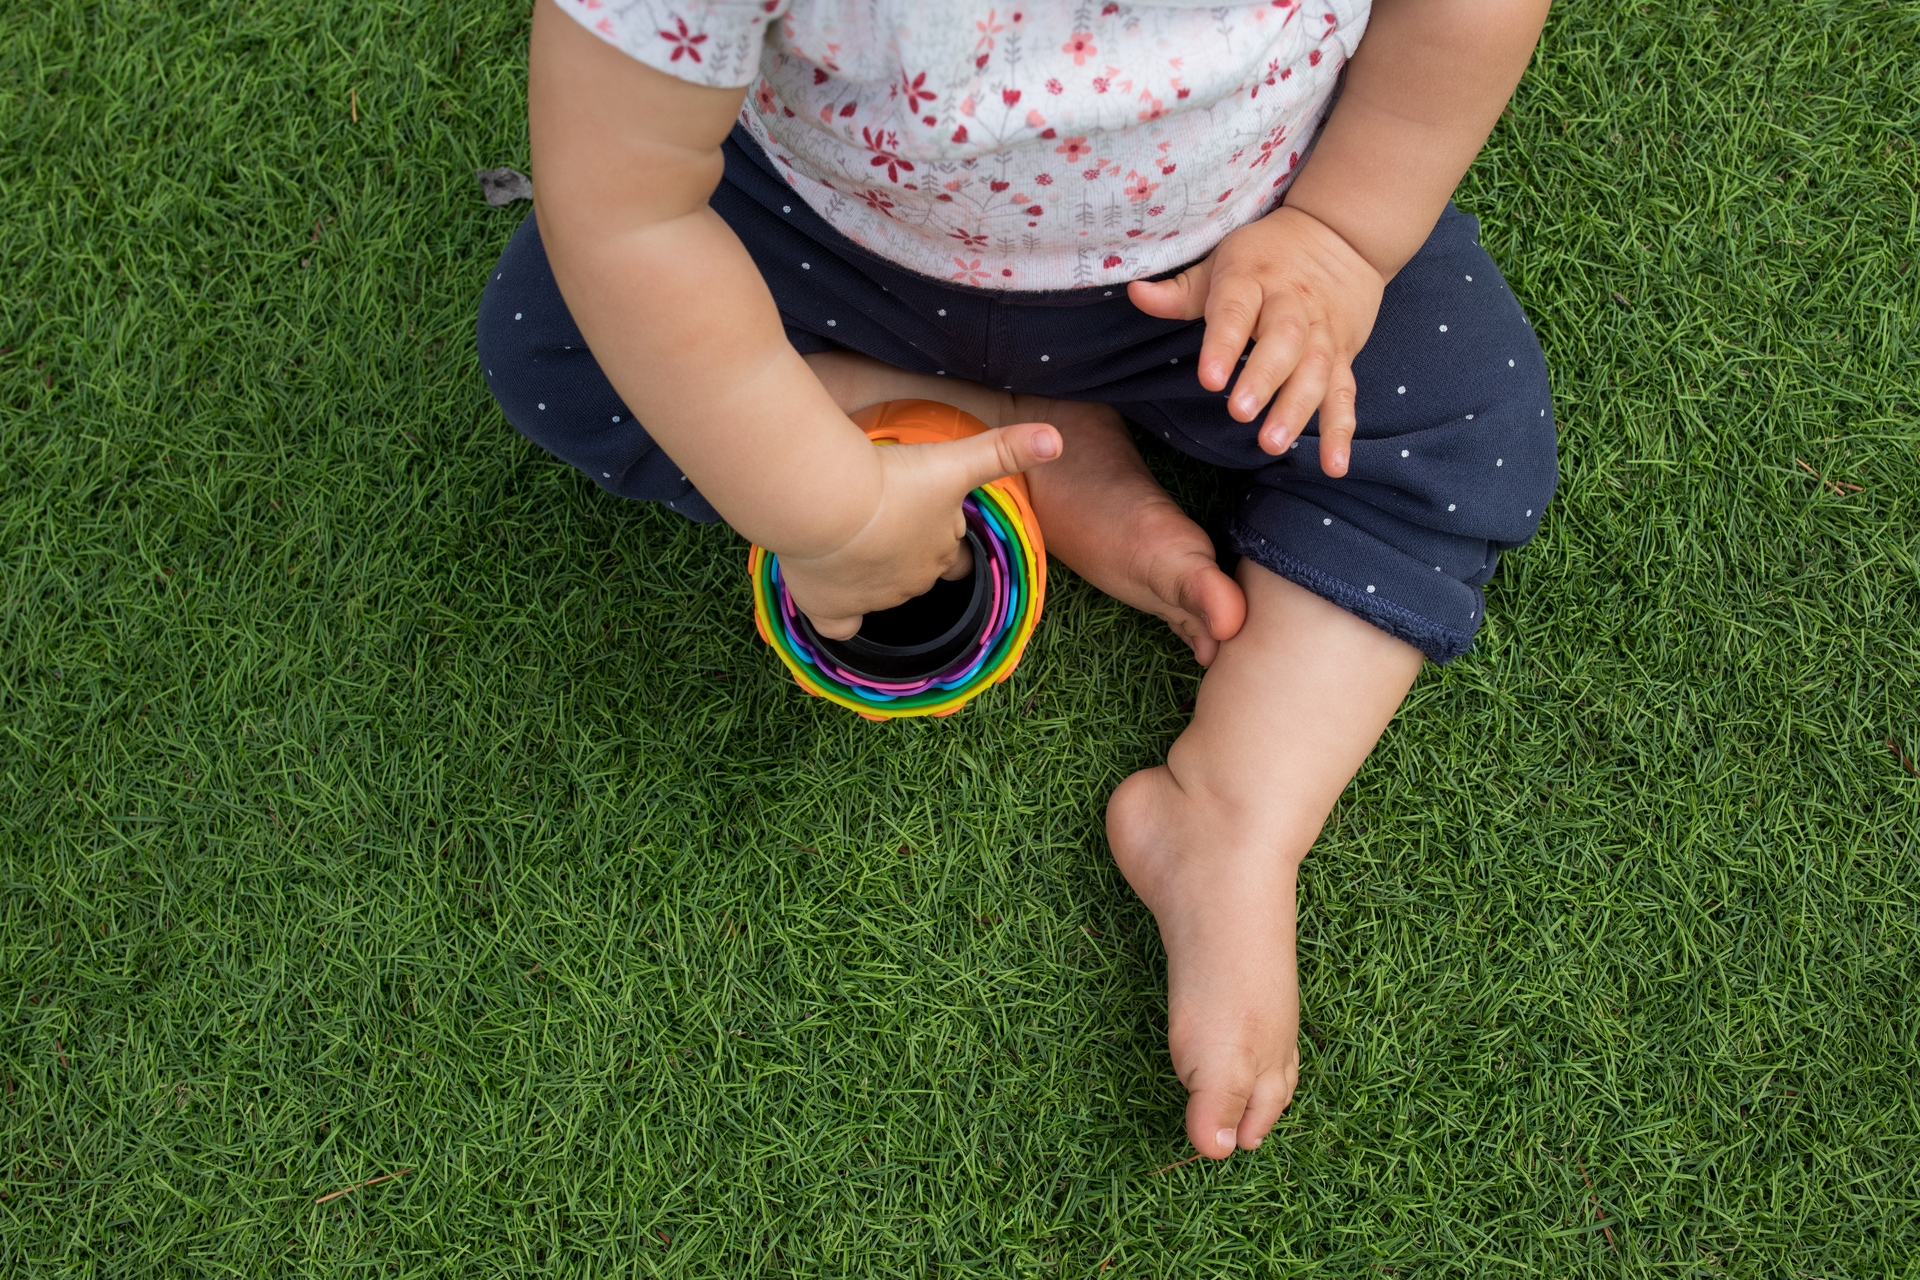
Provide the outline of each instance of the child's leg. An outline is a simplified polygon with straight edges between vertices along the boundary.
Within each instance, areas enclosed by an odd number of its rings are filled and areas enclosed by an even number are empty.
[[[1245,559],[1237,574],[1248,600],[1245,626],[1221,648],[1202,684],[1193,721],[1172,747],[1166,764],[1134,774],[1115,792],[1108,810],[1108,834],[1119,867],[1157,919],[1169,960],[1169,1044],[1176,1073],[1189,1091],[1187,1134],[1198,1151],[1216,1159],[1259,1144],[1292,1098],[1299,1072],[1294,918],[1297,871],[1333,805],[1394,714],[1422,666],[1422,652],[1307,590]]]
[[[1193,647],[1202,665],[1212,662],[1221,640],[1236,633],[1246,610],[1241,591],[1218,567],[1211,540],[1152,478],[1116,412],[1110,406],[996,392],[970,381],[905,372],[851,351],[806,356],[809,364],[838,404],[848,412],[887,399],[926,398],[952,404],[994,426],[1044,420],[1059,429],[1066,444],[1060,459],[1028,473],[1028,484],[1049,552],[1102,591],[1164,620]]]

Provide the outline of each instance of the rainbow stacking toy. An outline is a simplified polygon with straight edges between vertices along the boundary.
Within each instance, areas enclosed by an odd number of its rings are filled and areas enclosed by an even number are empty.
[[[820,637],[793,604],[780,574],[777,556],[754,545],[749,554],[756,627],[803,689],[873,720],[951,714],[1016,668],[1041,614],[1046,588],[1045,549],[1023,475],[1012,475],[971,491],[963,504],[974,569],[965,579],[938,582],[926,593],[892,609],[867,615],[858,634],[843,642]],[[901,400],[870,406],[852,417],[876,444],[917,444],[955,440],[987,430],[983,422],[951,406],[927,400]]]

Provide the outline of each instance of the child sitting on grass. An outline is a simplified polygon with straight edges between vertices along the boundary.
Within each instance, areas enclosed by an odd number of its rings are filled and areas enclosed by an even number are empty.
[[[1167,620],[1207,667],[1192,722],[1161,765],[1132,775],[1111,798],[1106,825],[1117,864],[1156,918],[1169,956],[1169,1041],[1194,1147],[1215,1159],[1259,1145],[1293,1096],[1298,1076],[1294,909],[1297,868],[1427,658],[1445,663],[1470,647],[1499,551],[1529,540],[1555,485],[1555,440],[1545,365],[1530,326],[1450,194],[1489,134],[1537,42],[1548,0],[1270,0],[1226,6],[1163,0],[535,0],[528,84],[537,203],[490,276],[478,328],[487,381],[513,425],[610,491],[730,526],[778,555],[793,598],[827,637],[850,637],[862,618],[967,572],[960,501],[975,485],[1024,470],[1050,552],[1103,591]],[[1222,573],[1209,538],[1148,474],[1122,419],[1211,464],[1244,473],[1246,496],[1228,530],[1238,570]],[[900,397],[947,401],[997,429],[954,443],[874,449],[847,414]]]

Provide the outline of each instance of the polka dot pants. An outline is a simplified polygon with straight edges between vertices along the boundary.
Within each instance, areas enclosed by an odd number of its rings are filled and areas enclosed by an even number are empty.
[[[1233,549],[1446,662],[1466,651],[1485,614],[1484,587],[1501,553],[1532,538],[1556,484],[1555,434],[1545,362],[1530,325],[1479,240],[1476,220],[1450,205],[1421,251],[1389,284],[1371,337],[1355,362],[1357,431],[1347,477],[1332,480],[1318,469],[1317,423],[1279,460],[1259,451],[1254,427],[1229,418],[1224,394],[1203,391],[1194,374],[1203,325],[1145,317],[1118,290],[1098,287],[1051,293],[998,293],[932,279],[886,263],[843,238],[797,198],[751,141],[738,132],[726,145],[726,176],[711,202],[751,252],[777,301],[789,338],[802,353],[848,348],[914,372],[959,377],[1025,393],[1107,403],[1175,449],[1246,475],[1246,496],[1228,530]],[[596,364],[557,290],[531,215],[490,273],[479,317],[479,355],[488,384],[513,426],[617,495],[660,502],[696,521],[719,517],[635,420]]]

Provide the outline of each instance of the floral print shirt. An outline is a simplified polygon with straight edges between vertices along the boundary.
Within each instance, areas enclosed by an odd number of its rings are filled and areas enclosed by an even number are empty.
[[[1275,0],[1207,6],[1175,0],[1117,3],[1083,0],[554,0],[585,27],[649,66],[709,87],[751,85],[741,120],[806,203],[857,244],[909,270],[985,289],[1036,291],[1111,285],[1156,274],[1200,258],[1226,234],[1274,209],[1303,159],[1367,23],[1370,0]]]

